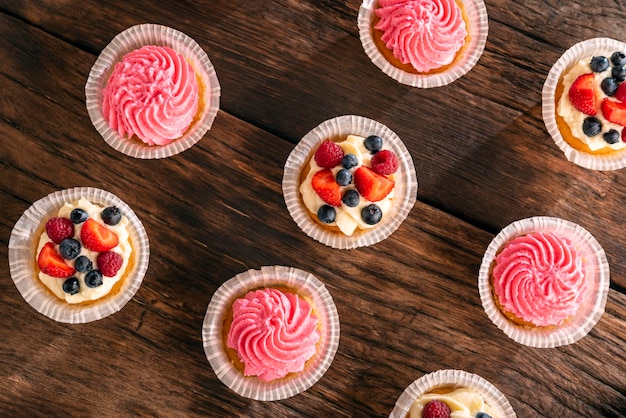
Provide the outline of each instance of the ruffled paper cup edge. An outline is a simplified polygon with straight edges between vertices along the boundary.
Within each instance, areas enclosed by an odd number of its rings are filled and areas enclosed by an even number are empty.
[[[600,319],[604,313],[610,284],[610,271],[608,262],[605,252],[597,240],[586,230],[577,224],[560,218],[544,216],[537,216],[516,221],[508,225],[497,234],[491,242],[485,252],[479,269],[478,286],[481,301],[485,312],[491,321],[511,339],[523,345],[538,348],[552,348],[572,344],[587,335]],[[575,240],[578,249],[583,250],[581,255],[586,259],[593,260],[593,264],[588,267],[587,274],[593,273],[592,285],[588,289],[588,294],[579,311],[574,317],[569,319],[563,325],[546,329],[533,329],[516,325],[503,315],[493,299],[490,281],[491,266],[499,249],[513,238],[530,233],[541,231],[551,231],[558,235],[564,236]]]
[[[488,405],[495,409],[499,409],[503,418],[516,418],[516,414],[505,395],[497,388],[487,380],[476,374],[460,370],[450,369],[443,369],[429,373],[414,381],[405,389],[396,402],[394,408],[389,416],[391,418],[406,418],[412,404],[418,397],[438,387],[452,385],[462,387],[470,387],[482,395]]]
[[[476,65],[483,53],[488,35],[489,30],[487,9],[483,0],[462,0],[469,22],[470,43],[467,47],[461,62],[443,72],[434,74],[415,74],[404,71],[389,63],[377,47],[372,39],[371,22],[374,6],[377,0],[364,0],[360,7],[357,20],[359,35],[364,51],[372,62],[385,74],[402,84],[420,88],[433,88],[445,86],[465,75]]]
[[[339,315],[331,295],[323,283],[312,274],[296,268],[283,266],[263,266],[258,270],[252,269],[236,275],[220,286],[214,294],[208,306],[203,323],[202,332],[203,345],[206,356],[213,370],[222,383],[241,396],[261,401],[276,401],[294,396],[308,389],[320,380],[332,363],[339,345],[340,329]],[[322,321],[323,338],[326,339],[323,352],[314,363],[309,365],[306,370],[289,378],[265,382],[253,377],[246,377],[231,363],[224,349],[223,336],[223,317],[236,297],[240,297],[246,291],[261,287],[279,286],[277,285],[295,289],[313,302],[316,311]]]
[[[142,223],[130,207],[118,197],[107,191],[90,187],[77,187],[54,192],[34,202],[22,215],[14,226],[9,241],[8,254],[11,277],[23,298],[38,312],[56,321],[71,324],[92,322],[106,317],[121,310],[132,298],[140,288],[149,263],[150,250],[148,237]],[[96,204],[118,206],[129,221],[130,236],[135,256],[135,266],[125,279],[118,293],[110,297],[105,297],[88,305],[70,304],[58,299],[48,291],[35,275],[34,256],[35,241],[40,238],[34,235],[41,230],[41,223],[47,217],[53,216],[64,203],[77,200],[83,197]]]
[[[595,155],[578,150],[570,145],[563,137],[557,125],[556,118],[556,89],[562,74],[572,65],[587,57],[602,54],[609,54],[618,50],[626,51],[626,43],[609,38],[591,38],[577,43],[571,47],[554,63],[549,72],[542,88],[542,117],[547,130],[553,140],[558,147],[564,153],[567,160],[587,169],[606,171],[617,170],[626,167],[626,151],[620,151],[604,155]]]
[[[282,187],[285,202],[289,213],[300,229],[310,237],[325,245],[337,249],[351,249],[373,245],[387,238],[400,227],[412,209],[417,199],[418,182],[414,164],[409,151],[397,134],[381,123],[365,117],[353,115],[343,115],[324,121],[306,134],[293,149],[289,155],[284,167]],[[336,136],[351,134],[366,136],[374,134],[382,137],[386,145],[397,154],[399,162],[399,168],[396,174],[396,187],[394,198],[398,200],[394,205],[393,213],[382,224],[368,230],[356,233],[352,236],[347,236],[327,230],[313,220],[310,214],[302,202],[299,191],[301,171],[310,158],[312,150],[324,140]]]
[[[116,35],[100,54],[91,69],[85,86],[86,106],[91,122],[107,144],[118,151],[131,157],[142,159],[158,159],[171,157],[190,148],[202,139],[211,127],[219,110],[221,89],[215,69],[208,56],[196,41],[182,32],[166,26],[154,24],[140,24],[131,27]],[[102,91],[115,65],[126,54],[145,45],[169,46],[192,62],[195,71],[201,78],[205,88],[204,109],[202,117],[181,137],[163,146],[143,144],[138,140],[120,136],[118,132],[112,129],[102,115]]]

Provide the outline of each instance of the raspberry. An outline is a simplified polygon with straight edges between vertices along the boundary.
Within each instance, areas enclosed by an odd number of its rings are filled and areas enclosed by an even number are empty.
[[[123,263],[123,259],[121,255],[115,252],[111,251],[107,251],[99,254],[96,261],[99,269],[103,276],[110,277],[115,276],[121,267]]]
[[[64,239],[69,238],[73,238],[74,234],[74,226],[70,219],[66,218],[57,217],[53,217],[47,221],[45,226],[46,232],[50,239],[56,244],[60,244]]]
[[[451,411],[448,405],[442,401],[438,400],[434,400],[427,403],[422,411],[422,418],[450,418]]]
[[[337,144],[329,140],[325,140],[318,148],[314,154],[314,158],[316,162],[320,167],[325,168],[332,168],[340,164],[344,155],[343,149]]]
[[[392,174],[396,172],[398,168],[398,159],[394,152],[390,150],[381,150],[372,157],[371,163],[373,171],[381,175],[388,175]]]

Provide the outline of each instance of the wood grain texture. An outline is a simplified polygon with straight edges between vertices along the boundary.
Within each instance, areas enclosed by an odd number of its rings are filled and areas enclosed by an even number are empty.
[[[356,30],[357,1],[110,1],[0,1],[0,208],[0,309],[0,387],[0,416],[99,416],[387,417],[404,388],[426,373],[448,367],[481,374],[505,394],[519,417],[618,417],[626,415],[626,239],[622,233],[625,171],[603,172],[587,171],[568,162],[550,139],[541,120],[541,86],[553,62],[571,45],[588,37],[609,36],[620,40],[626,6],[612,2],[509,1],[487,1],[490,29],[486,51],[470,74],[443,88],[422,90],[401,86],[381,73],[364,54]],[[32,202],[54,191],[75,186],[101,187],[117,195],[134,209],[147,230],[151,247],[150,265],[139,292],[119,313],[83,326],[59,324],[35,312],[22,298],[9,276],[7,246],[13,225]],[[341,342],[331,368],[313,388],[288,400],[263,403],[240,397],[218,381],[202,350],[201,328],[206,308],[217,287],[237,273],[265,265],[288,265],[311,272],[326,284],[337,305],[341,322]],[[84,86],[95,57],[117,33],[137,23],[162,23],[188,33],[208,52],[222,85],[221,109],[210,132],[193,148],[169,159],[150,161],[132,159],[110,148],[93,128],[85,109]],[[419,180],[418,201],[405,222],[390,238],[372,247],[346,251],[332,250],[306,237],[289,216],[280,190],[284,163],[298,139],[323,120],[342,114],[358,114],[378,120],[397,132],[413,156]],[[491,323],[481,307],[476,282],[482,255],[495,233],[512,221],[535,215],[557,216],[579,223],[597,237],[610,259],[612,283],[605,314],[589,335],[573,345],[552,349],[533,349],[513,342]]]

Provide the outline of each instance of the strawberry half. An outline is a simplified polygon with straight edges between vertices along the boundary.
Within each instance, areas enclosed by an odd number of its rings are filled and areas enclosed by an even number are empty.
[[[53,243],[47,242],[42,248],[38,256],[37,263],[40,270],[44,273],[53,277],[61,278],[65,278],[69,277],[75,273],[75,269],[72,267],[67,265],[61,255],[56,251]]]
[[[336,183],[335,177],[330,169],[323,169],[314,174],[312,181],[312,188],[323,201],[330,205],[340,207],[342,202],[340,186]]]
[[[579,76],[571,86],[568,93],[570,101],[577,110],[588,115],[596,115],[597,111],[596,104],[596,99],[594,87],[594,75],[591,73],[587,73]]]
[[[361,166],[354,172],[354,181],[357,191],[365,198],[371,202],[376,202],[381,200],[387,196],[393,189],[395,185],[395,181],[392,179],[376,173],[370,168],[365,166]]]
[[[119,242],[117,235],[112,231],[101,225],[96,221],[90,218],[83,224],[80,234],[84,247],[90,250],[100,252],[108,251],[117,246]]]
[[[602,112],[605,118],[610,122],[617,124],[621,126],[626,127],[626,103],[618,102],[613,101],[607,98],[602,101],[601,108]]]

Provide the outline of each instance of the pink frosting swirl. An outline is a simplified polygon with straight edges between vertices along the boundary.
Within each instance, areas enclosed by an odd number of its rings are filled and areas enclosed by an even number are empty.
[[[582,301],[587,284],[585,279],[582,258],[570,241],[549,232],[538,232],[515,238],[498,254],[493,272],[493,281],[494,291],[502,307],[521,319],[537,326],[559,325],[576,313]]]
[[[458,50],[464,45],[467,32],[461,9],[454,0],[379,0],[375,13],[380,19],[375,28],[383,32],[381,39],[385,44],[403,64],[410,64],[419,72],[426,72],[443,66],[452,63]]]
[[[306,361],[316,353],[316,344],[320,337],[320,333],[317,327],[318,320],[308,302],[295,294],[282,292],[276,289],[270,288],[250,292],[243,298],[236,300],[233,305],[233,320],[227,338],[227,346],[236,350],[239,358],[245,365],[244,376],[257,376],[260,380],[268,381],[286,376],[288,373],[302,371]]]
[[[116,64],[103,93],[102,113],[108,124],[122,136],[127,135],[131,138],[135,135],[148,145],[164,145],[182,136],[189,127],[198,111],[199,101],[199,87],[193,67],[179,54],[169,47],[161,46],[144,46],[125,55],[120,63]]]

